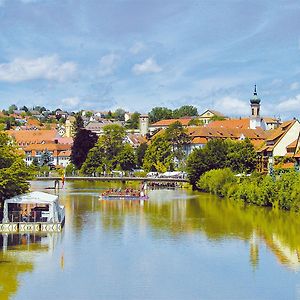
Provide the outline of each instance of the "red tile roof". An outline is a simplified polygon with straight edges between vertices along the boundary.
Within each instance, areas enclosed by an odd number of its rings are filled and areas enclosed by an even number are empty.
[[[214,121],[208,124],[207,127],[211,127],[212,128],[216,127],[231,128],[237,128],[250,129],[250,119],[248,118],[245,118],[241,119],[236,119],[220,120]]]
[[[188,118],[172,119],[161,120],[155,123],[151,124],[151,126],[156,127],[166,127],[178,121],[179,122],[184,126],[187,126],[189,122],[194,118],[191,117],[186,117]]]

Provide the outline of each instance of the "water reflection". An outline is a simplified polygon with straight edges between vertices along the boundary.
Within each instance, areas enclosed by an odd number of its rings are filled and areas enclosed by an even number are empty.
[[[208,194],[198,194],[196,197],[194,192],[178,191],[157,191],[151,195],[150,201],[141,202],[137,201],[100,201],[99,204],[102,215],[101,219],[104,230],[120,228],[124,226],[125,220],[127,215],[137,215],[155,231],[162,232],[162,230],[175,237],[191,232],[202,232],[211,240],[220,241],[224,239],[240,239],[249,243],[249,262],[255,269],[259,263],[259,245],[266,245],[276,257],[281,264],[297,272],[300,268],[300,223],[299,216],[294,213],[279,211],[263,208],[254,207],[227,200],[221,200]]]
[[[255,288],[257,298],[280,298],[278,291],[283,290],[286,294],[294,287],[290,280],[297,281],[296,273],[300,268],[300,218],[297,214],[249,206],[242,203],[219,199],[213,196],[186,190],[154,190],[149,192],[150,201],[124,200],[99,200],[99,194],[105,189],[122,185],[111,183],[67,182],[64,189],[59,191],[60,200],[66,210],[66,223],[63,232],[55,235],[0,235],[0,271],[1,297],[4,291],[8,300],[15,292],[16,299],[22,299],[23,292],[32,297],[32,293],[25,283],[33,281],[42,276],[46,283],[42,288],[46,298],[51,298],[54,289],[64,282],[64,286],[58,290],[63,299],[84,299],[88,295],[90,299],[125,298],[135,298],[196,299],[199,292],[207,291],[202,298],[241,298],[241,294],[248,298],[255,298],[252,293]],[[268,274],[273,271],[277,276],[284,274],[284,279],[275,283]],[[39,182],[33,184],[33,190],[43,190],[49,183]],[[231,292],[231,288],[239,278],[240,274],[244,276],[241,286]],[[74,283],[83,287],[74,293]],[[223,294],[218,294],[217,284]],[[265,286],[273,287],[265,290]]]
[[[9,299],[17,292],[19,284],[19,276],[23,273],[32,272],[34,269],[34,253],[38,254],[44,252],[52,253],[60,238],[59,233],[51,233],[13,234],[4,233],[0,235],[0,259],[0,291],[1,299]]]

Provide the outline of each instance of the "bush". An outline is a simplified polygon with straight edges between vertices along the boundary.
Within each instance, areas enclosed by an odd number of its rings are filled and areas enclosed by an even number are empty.
[[[229,168],[224,168],[226,169],[219,169],[211,170],[203,174],[200,178],[197,183],[197,187],[201,190],[203,191],[210,192],[219,196],[223,197],[227,196],[229,190],[231,186],[237,182],[237,179]]]
[[[242,177],[238,179],[234,175],[230,169],[218,169],[209,171],[203,174],[197,182],[197,187],[203,191],[212,193],[222,197],[227,197],[239,201],[241,200],[249,204],[254,204],[260,206],[270,206],[282,209],[296,211],[300,211],[300,174],[293,171],[283,174],[274,181],[271,176],[254,173],[248,177]]]

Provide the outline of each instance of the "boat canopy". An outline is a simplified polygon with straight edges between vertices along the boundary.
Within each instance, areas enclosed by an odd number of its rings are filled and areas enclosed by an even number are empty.
[[[23,205],[30,204],[40,204],[49,205],[49,221],[54,222],[59,222],[60,220],[60,207],[58,203],[58,196],[42,192],[34,191],[36,192],[32,192],[16,196],[12,198],[4,200],[3,221],[1,222],[5,223],[9,222],[8,217],[8,205],[11,204],[25,204]]]

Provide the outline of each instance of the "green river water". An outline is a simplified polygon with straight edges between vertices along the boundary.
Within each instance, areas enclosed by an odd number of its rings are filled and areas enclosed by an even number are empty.
[[[221,200],[213,196],[183,189],[173,190],[149,190],[149,200],[144,202],[134,201],[100,201],[98,195],[108,187],[121,187],[119,183],[83,182],[67,182],[64,188],[59,191],[60,201],[66,208],[66,222],[62,233],[49,234],[0,235],[0,299],[73,299],[246,299],[300,299],[300,216],[296,214],[249,206],[225,200]],[[44,190],[54,182],[32,182],[32,190]],[[4,246],[3,239],[8,240],[8,246]]]

